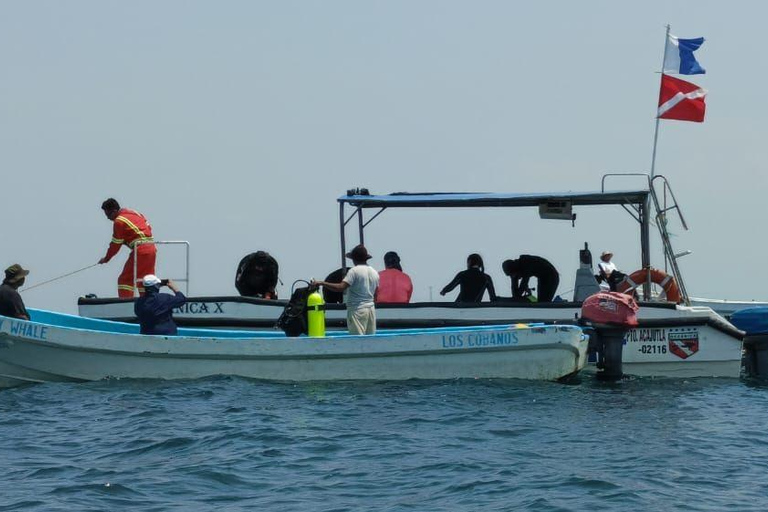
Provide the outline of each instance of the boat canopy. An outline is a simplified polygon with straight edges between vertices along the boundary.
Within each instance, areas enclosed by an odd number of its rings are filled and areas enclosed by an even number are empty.
[[[364,243],[364,235],[365,227],[386,210],[393,208],[439,208],[538,207],[542,218],[552,218],[565,219],[575,222],[576,215],[572,213],[572,207],[583,206],[620,206],[632,214],[641,226],[641,256],[644,266],[648,266],[648,225],[647,206],[653,189],[616,190],[606,191],[603,186],[603,191],[578,192],[512,193],[452,192],[423,192],[419,193],[397,192],[385,195],[371,195],[367,189],[358,188],[348,190],[347,194],[337,199],[340,209],[341,265],[345,268],[346,241],[345,226],[356,216],[358,223],[359,243]],[[362,211],[367,209],[378,209],[365,219]],[[351,216],[347,217],[345,213],[345,207],[349,207],[353,210]]]
[[[340,256],[342,268],[346,268],[346,227],[355,217],[357,221],[359,243],[364,243],[366,227],[383,212],[392,208],[474,208],[497,207],[538,207],[540,217],[544,219],[562,219],[575,223],[576,217],[572,207],[589,206],[620,206],[636,220],[640,228],[641,265],[645,269],[650,269],[650,229],[653,207],[656,211],[657,225],[663,243],[665,262],[671,265],[673,274],[680,288],[684,303],[689,304],[689,299],[676,260],[681,255],[673,251],[667,228],[667,214],[672,211],[678,212],[683,228],[687,226],[674,196],[665,177],[661,175],[651,176],[644,173],[610,173],[603,175],[601,190],[576,192],[512,193],[448,192],[423,192],[419,193],[399,192],[383,195],[371,195],[366,188],[348,189],[347,194],[338,198],[341,250]],[[606,179],[620,177],[644,178],[647,182],[647,188],[622,190],[606,190]],[[650,299],[651,273],[643,285],[643,298]],[[663,189],[663,205],[659,200],[656,190],[657,182]],[[367,209],[379,209],[366,215],[362,212]],[[345,207],[351,208],[351,215],[346,216]],[[672,204],[667,203],[668,193]]]
[[[443,193],[439,192],[417,193],[398,192],[386,195],[361,195],[359,190],[355,190],[348,194],[340,197],[336,200],[342,204],[348,204],[357,208],[426,207],[534,207],[548,201],[568,201],[574,206],[597,205],[644,204],[650,194],[650,190],[635,190],[599,192],[519,193]]]

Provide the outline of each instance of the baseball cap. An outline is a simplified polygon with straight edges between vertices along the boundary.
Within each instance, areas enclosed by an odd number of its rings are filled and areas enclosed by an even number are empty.
[[[150,274],[143,277],[143,285],[146,289],[146,287],[159,286],[161,283],[161,281],[156,275]]]

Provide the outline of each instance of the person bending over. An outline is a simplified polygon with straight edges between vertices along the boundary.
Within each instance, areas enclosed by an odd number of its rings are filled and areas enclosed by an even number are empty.
[[[118,279],[118,297],[123,298],[132,298],[135,293],[137,276],[151,275],[155,274],[156,250],[151,227],[146,217],[137,211],[121,207],[119,203],[112,197],[103,202],[101,207],[106,217],[113,222],[113,234],[106,254],[97,263],[106,264],[115,256],[123,245],[129,248],[130,254]],[[139,294],[145,293],[139,281]],[[136,268],[136,272],[134,276],[134,264]],[[137,259],[134,263],[134,254]]]
[[[537,279],[538,302],[552,302],[559,283],[559,274],[553,265],[547,260],[539,256],[527,255],[521,255],[517,260],[505,260],[502,264],[503,273],[511,278],[511,284],[513,300],[523,300],[530,294],[529,283],[531,276]]]

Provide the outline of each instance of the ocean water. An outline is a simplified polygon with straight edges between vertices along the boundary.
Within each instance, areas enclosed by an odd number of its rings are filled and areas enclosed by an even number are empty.
[[[188,511],[192,510],[343,511],[460,511],[495,510],[766,511],[768,502],[768,389],[726,379],[662,380],[637,379],[615,384],[599,384],[586,377],[576,384],[480,380],[287,384],[224,378],[177,382],[147,381],[109,381],[81,384],[50,384],[0,391],[0,511]]]

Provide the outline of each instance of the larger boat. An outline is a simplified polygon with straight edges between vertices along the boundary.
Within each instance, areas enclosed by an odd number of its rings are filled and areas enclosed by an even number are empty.
[[[342,267],[346,266],[347,226],[356,219],[358,243],[365,243],[365,230],[373,220],[386,211],[397,208],[418,209],[441,208],[536,208],[542,218],[553,218],[574,221],[577,208],[614,206],[625,211],[635,219],[639,228],[641,268],[648,270],[648,278],[637,285],[640,301],[639,326],[627,332],[623,358],[625,372],[636,375],[685,377],[708,376],[738,377],[740,372],[743,333],[710,308],[692,305],[677,260],[681,255],[674,253],[667,228],[669,214],[676,214],[685,228],[685,221],[665,176],[630,175],[647,179],[647,187],[627,190],[607,190],[606,181],[627,175],[607,174],[602,179],[600,190],[590,192],[508,193],[397,193],[386,195],[371,195],[365,190],[352,190],[338,198]],[[559,302],[493,302],[481,303],[425,302],[377,306],[377,320],[380,328],[412,328],[487,325],[522,322],[573,324],[578,321],[582,300],[600,289],[593,275],[590,256],[583,250],[572,298]],[[187,304],[174,313],[180,325],[231,328],[272,327],[287,302],[246,297],[191,297]],[[653,223],[657,226],[669,275],[679,290],[679,303],[659,300],[652,282],[650,250],[650,234]],[[113,298],[80,298],[79,312],[82,316],[123,321],[134,321],[132,301]],[[327,322],[330,327],[344,328],[346,315],[344,304],[327,304]]]

